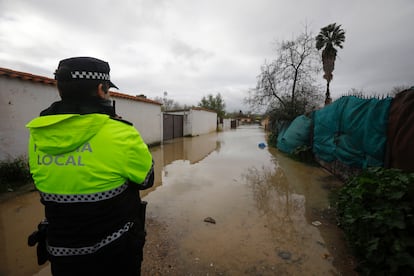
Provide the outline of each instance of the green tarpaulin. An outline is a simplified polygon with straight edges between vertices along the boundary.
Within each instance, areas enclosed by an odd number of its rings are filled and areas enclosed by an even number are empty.
[[[313,135],[313,151],[315,155],[323,161],[330,162],[337,160],[347,165],[362,168],[377,166],[383,166],[387,136],[387,125],[389,109],[392,98],[380,99],[363,99],[351,96],[341,98],[320,110],[313,112],[313,119],[314,124]]]
[[[294,150],[298,147],[304,145],[310,145],[311,119],[303,115],[296,117],[291,123],[288,127],[282,128],[279,133],[277,141],[277,148],[283,152],[290,154]]]

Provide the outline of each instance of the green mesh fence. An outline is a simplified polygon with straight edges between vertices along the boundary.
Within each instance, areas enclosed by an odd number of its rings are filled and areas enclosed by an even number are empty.
[[[387,136],[387,129],[388,113],[392,98],[381,99],[363,99],[351,96],[341,98],[320,110],[313,112],[313,119],[314,124],[313,133],[313,151],[316,157],[324,161],[329,162],[337,160],[347,165],[355,167],[363,168],[375,166],[383,166]]]

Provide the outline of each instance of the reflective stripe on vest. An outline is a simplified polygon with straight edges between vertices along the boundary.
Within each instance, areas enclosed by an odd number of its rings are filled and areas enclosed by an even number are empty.
[[[94,253],[103,247],[116,240],[126,233],[133,226],[133,222],[127,222],[122,228],[109,235],[103,239],[99,242],[91,246],[85,247],[74,248],[58,247],[47,245],[47,249],[50,255],[59,257],[68,256],[85,255]]]
[[[108,191],[95,193],[91,194],[79,194],[71,195],[53,194],[41,192],[39,193],[44,201],[62,203],[70,203],[91,202],[95,202],[104,200],[112,198],[122,193],[128,188],[128,184],[124,182],[124,184],[114,189]]]

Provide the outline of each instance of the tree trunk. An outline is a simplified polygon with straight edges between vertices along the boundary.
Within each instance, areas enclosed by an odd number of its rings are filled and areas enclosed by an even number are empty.
[[[298,69],[295,68],[295,72],[294,79],[292,87],[291,98],[292,96],[291,103],[291,113],[292,117],[294,116],[295,112],[295,93],[297,81],[298,75]]]
[[[325,101],[325,105],[331,104],[332,100],[330,96],[330,92],[329,87],[331,79],[332,81],[333,76],[332,71],[333,73],[336,56],[336,50],[331,46],[327,46],[323,51],[322,53],[323,69],[325,73],[323,77],[327,80],[327,88]]]
[[[330,80],[327,80],[327,87],[325,101],[325,106],[331,103],[332,101],[332,100],[330,96],[330,90],[329,88],[330,84]]]
[[[335,61],[336,57],[336,50],[333,48],[328,46],[323,50],[322,55],[323,69],[325,74],[323,76],[328,82],[332,80],[333,75],[332,74],[334,70]]]

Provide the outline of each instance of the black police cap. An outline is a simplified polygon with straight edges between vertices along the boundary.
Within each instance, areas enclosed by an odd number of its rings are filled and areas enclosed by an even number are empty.
[[[58,67],[55,72],[55,79],[58,81],[69,81],[100,80],[109,81],[110,87],[119,88],[110,81],[110,68],[108,63],[99,59],[94,58],[90,57],[75,57],[66,59],[60,61]]]

